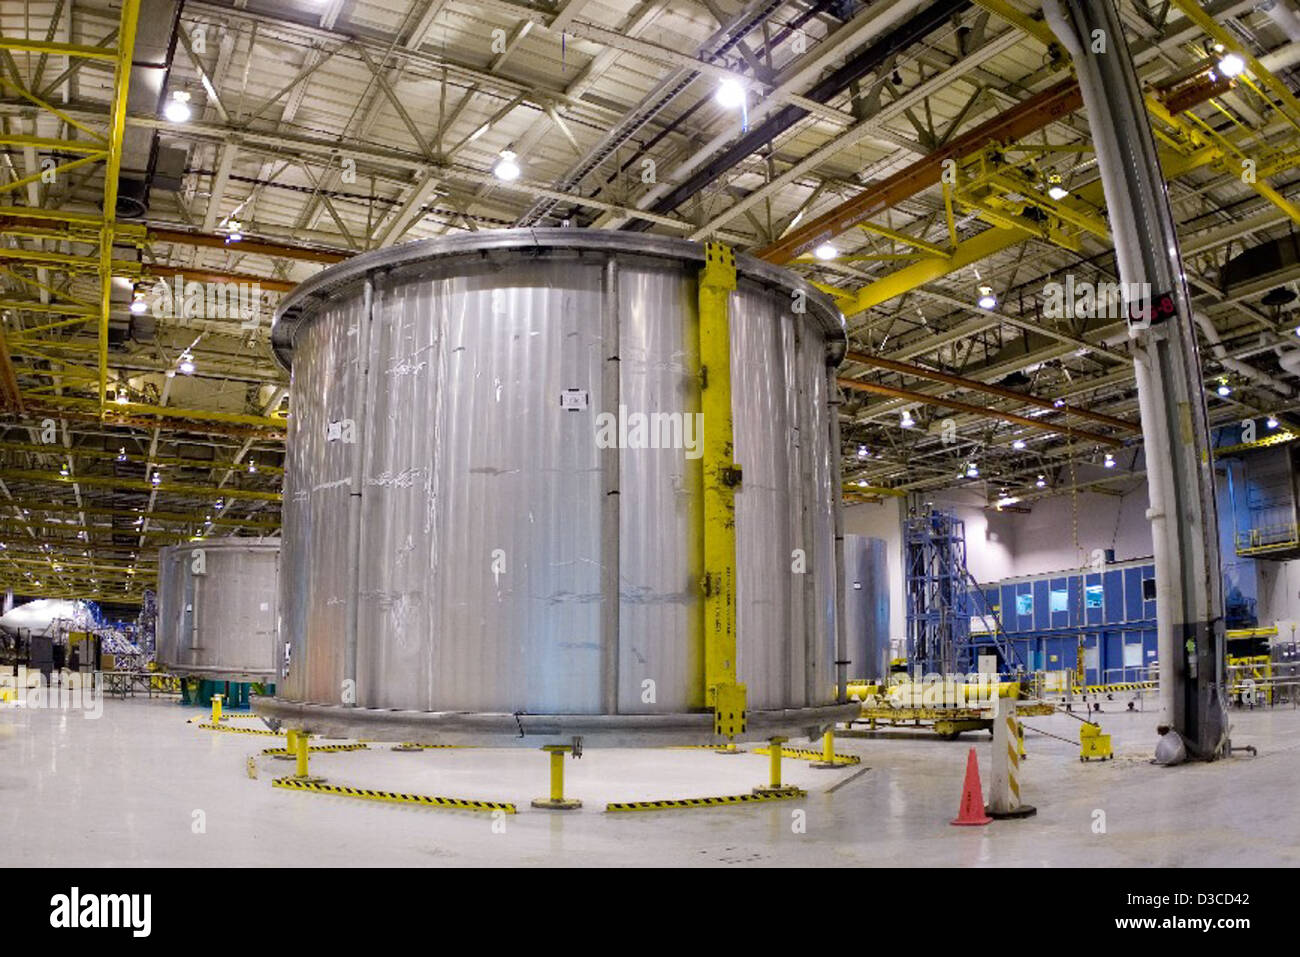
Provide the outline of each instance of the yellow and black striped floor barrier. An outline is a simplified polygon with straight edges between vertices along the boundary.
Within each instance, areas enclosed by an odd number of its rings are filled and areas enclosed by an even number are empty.
[[[237,727],[229,727],[207,723],[202,723],[197,726],[201,729],[229,733],[236,733],[269,736],[283,736],[284,732],[279,732],[267,730]]]
[[[499,811],[509,814],[515,814],[517,809],[513,803],[475,800],[411,794],[312,782],[302,782],[290,776],[272,780],[273,786],[285,789],[388,802],[449,809],[492,812]]]
[[[807,792],[796,787],[777,789],[766,789],[747,794],[716,796],[710,797],[607,803],[605,812],[632,812],[730,806],[806,797]]]
[[[340,745],[329,745],[309,746],[308,751],[313,753],[322,752],[347,752],[365,750],[369,750],[368,745],[364,744],[342,744]],[[268,748],[261,751],[262,755],[285,756],[292,754],[288,748]]]
[[[1081,686],[1075,685],[1072,689],[1074,694],[1099,694],[1115,692],[1147,690],[1154,690],[1159,683],[1155,681],[1144,681],[1142,682],[1127,682],[1099,685]]]
[[[814,761],[824,761],[824,755],[822,751],[806,749],[795,749],[782,747],[782,757]],[[861,763],[861,758],[856,755],[835,753],[832,758],[833,763],[848,766]],[[766,747],[754,748],[752,753],[762,755],[770,755],[770,749]]]

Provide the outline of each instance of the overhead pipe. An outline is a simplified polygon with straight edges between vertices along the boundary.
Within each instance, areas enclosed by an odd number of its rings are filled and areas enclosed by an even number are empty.
[[[1044,0],[1046,20],[1073,57],[1097,155],[1121,282],[1153,290],[1155,298],[1143,304],[1147,312],[1129,327],[1135,345],[1134,366],[1147,453],[1149,507],[1157,587],[1157,623],[1160,684],[1157,728],[1180,737],[1189,756],[1212,761],[1229,751],[1224,681],[1223,601],[1216,504],[1207,411],[1191,300],[1180,256],[1176,231],[1154,138],[1121,21],[1112,0]],[[1162,738],[1156,760],[1168,761],[1168,745]],[[1106,41],[1103,53],[1093,53],[1098,36]]]

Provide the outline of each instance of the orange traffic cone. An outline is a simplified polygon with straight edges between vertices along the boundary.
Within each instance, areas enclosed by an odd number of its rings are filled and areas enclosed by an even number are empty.
[[[949,823],[960,826],[968,826],[985,825],[991,822],[992,818],[986,815],[981,786],[975,747],[970,748],[958,817]]]

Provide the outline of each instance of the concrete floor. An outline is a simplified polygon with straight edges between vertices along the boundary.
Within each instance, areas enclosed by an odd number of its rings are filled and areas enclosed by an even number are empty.
[[[1030,732],[1022,788],[1037,817],[973,828],[953,828],[968,747],[976,745],[987,797],[991,739],[983,732],[949,743],[930,735],[837,739],[837,751],[861,754],[864,765],[822,772],[786,759],[786,781],[809,789],[806,799],[740,807],[613,815],[602,813],[606,801],[742,793],[766,780],[767,757],[684,750],[594,751],[566,763],[566,792],[585,801],[584,809],[567,813],[532,810],[527,801],[547,792],[547,757],[533,750],[445,750],[397,754],[380,744],[365,752],[311,755],[312,770],[337,784],[434,795],[515,801],[521,808],[497,834],[491,815],[420,808],[272,789],[270,778],[291,772],[292,765],[259,755],[262,748],[282,745],[282,738],[208,732],[187,721],[200,713],[165,700],[106,701],[102,718],[90,721],[77,712],[0,709],[0,848],[6,865],[383,866],[561,865],[1144,866],[1300,866],[1300,817],[1294,806],[1295,783],[1300,780],[1300,712],[1292,709],[1233,714],[1235,744],[1255,744],[1260,756],[1172,769],[1150,766],[1151,718],[1140,714],[1105,714],[1102,727],[1115,737],[1114,762],[1081,764],[1075,746]],[[1065,715],[1026,720],[1028,726],[1074,738],[1079,724]],[[805,811],[806,832],[796,834],[793,811]],[[247,757],[255,755],[258,778],[247,776]],[[1104,812],[1105,833],[1095,833],[1096,811]]]

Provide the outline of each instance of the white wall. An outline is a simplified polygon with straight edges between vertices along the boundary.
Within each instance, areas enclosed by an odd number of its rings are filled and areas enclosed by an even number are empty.
[[[1115,495],[1084,491],[1069,493],[1029,502],[1030,513],[1005,512],[1012,528],[1012,576],[1021,576],[1078,568],[1092,563],[1094,550],[1114,549],[1116,562],[1152,556],[1151,526],[1145,515],[1148,505],[1145,480],[1136,478],[1132,483],[1117,483]]]

